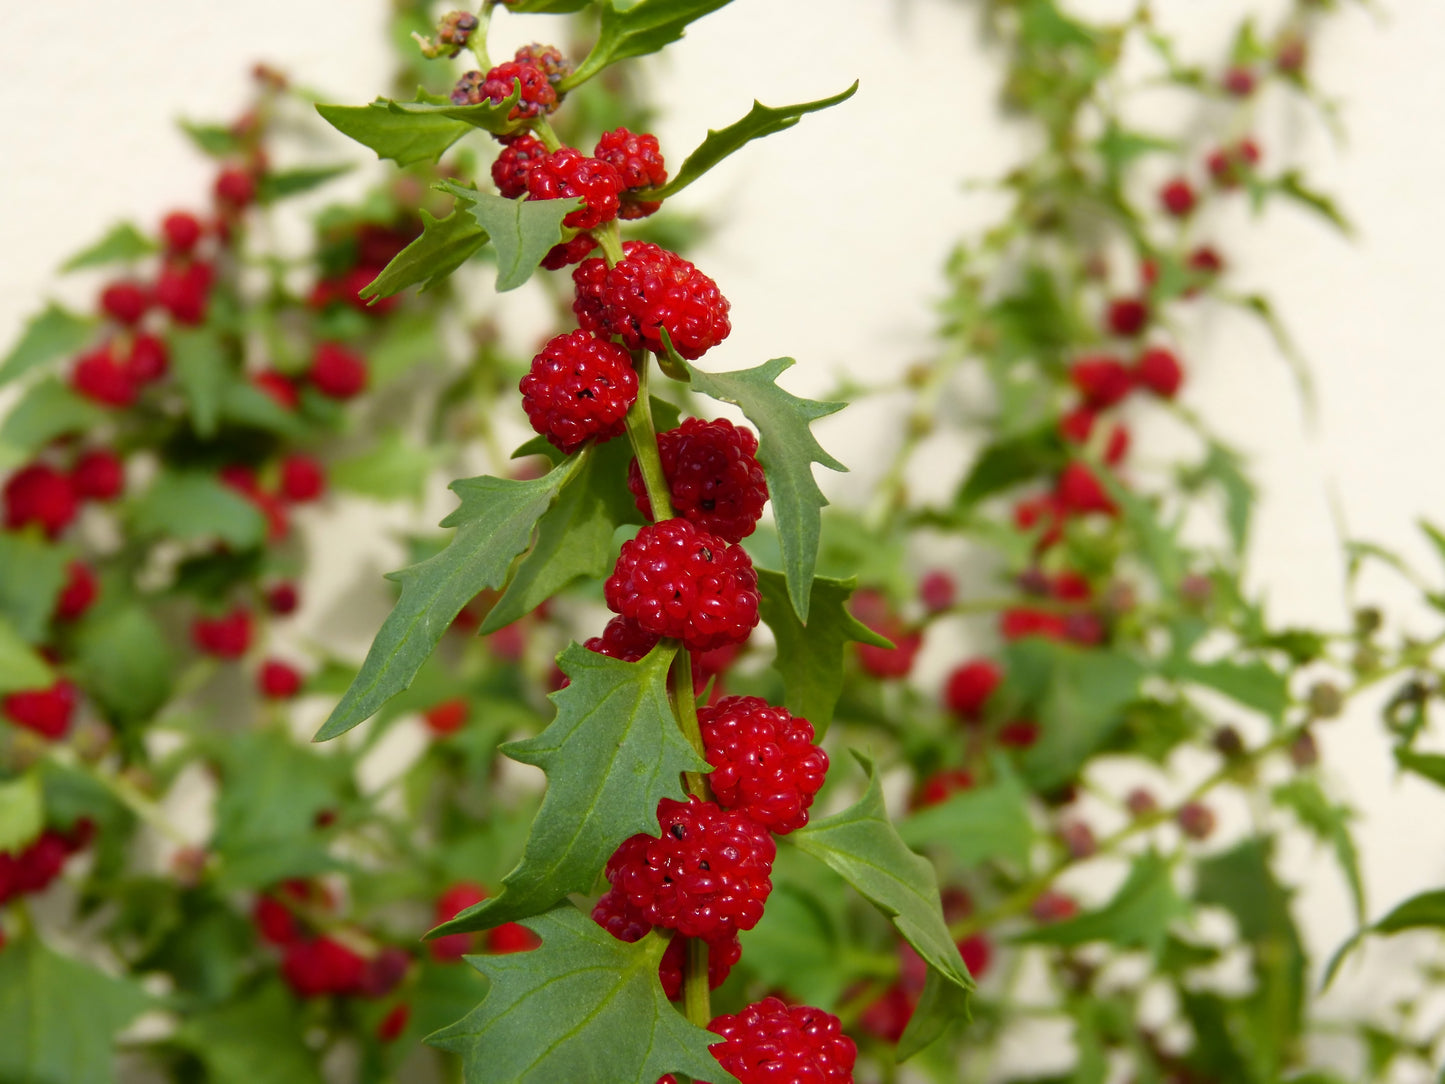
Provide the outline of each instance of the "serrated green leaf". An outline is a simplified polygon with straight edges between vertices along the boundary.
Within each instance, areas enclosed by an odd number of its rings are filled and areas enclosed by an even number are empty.
[[[639,200],[660,200],[672,196],[702,176],[724,159],[750,142],[787,129],[797,124],[804,115],[822,110],[841,103],[855,94],[859,85],[856,80],[848,89],[833,96],[810,102],[780,107],[768,107],[755,100],[749,113],[742,119],[720,130],[709,129],[704,141],[687,157],[674,175],[661,187],[638,194]]]
[[[583,204],[580,199],[530,200],[524,198],[511,200],[496,194],[463,187],[453,182],[446,182],[439,186],[467,205],[467,211],[489,237],[496,251],[498,271],[495,287],[500,293],[514,289],[529,279],[549,250],[563,240],[562,218]]]
[[[8,620],[0,616],[0,694],[23,690],[47,687],[55,680],[50,667],[18,634]]]
[[[1313,778],[1299,776],[1278,786],[1271,792],[1276,803],[1292,810],[1305,827],[1331,846],[1350,890],[1358,925],[1364,925],[1367,910],[1365,891],[1357,853],[1350,827],[1354,814],[1349,808],[1332,802]],[[1445,771],[1445,757],[1441,757],[1441,768]]]
[[[46,638],[59,595],[66,582],[69,560],[64,550],[30,533],[0,532],[0,569],[24,569],[24,575],[0,575],[0,616],[9,621],[15,632],[28,643],[39,644]]]
[[[149,1006],[149,998],[139,987],[52,951],[32,935],[8,946],[0,954],[0,1080],[28,1084],[110,1084],[115,1080],[113,1042],[115,1035]]]
[[[251,1084],[262,1079],[270,1084],[321,1084],[323,1079],[316,1056],[305,1044],[301,1030],[296,1027],[297,1002],[278,982],[269,982],[256,992],[240,1000],[186,1017],[172,1040],[178,1046],[191,1052],[205,1065],[208,1084]]]
[[[68,273],[83,269],[104,266],[113,263],[135,261],[156,252],[158,248],[154,241],[142,234],[131,223],[123,222],[118,224],[98,241],[72,256],[61,265],[61,273]]]
[[[832,816],[818,820],[785,837],[800,849],[825,863],[882,912],[937,975],[931,996],[919,1005],[899,1045],[899,1059],[907,1058],[940,1036],[952,1021],[967,1017],[967,996],[973,985],[943,918],[936,874],[931,864],[908,849],[888,817],[874,765],[866,756],[853,752],[869,777],[867,790],[856,804]]]
[[[413,116],[443,117],[495,134],[504,134],[518,131],[522,126],[520,121],[510,119],[510,114],[520,100],[520,80],[513,79],[513,91],[506,99],[494,102],[488,99],[476,104],[458,105],[448,99],[419,93],[417,99],[410,102],[392,101],[386,104],[390,112]]]
[[[1127,877],[1110,901],[1098,910],[1034,929],[1019,937],[1021,942],[1072,947],[1103,940],[1124,948],[1143,948],[1155,954],[1162,949],[1171,924],[1188,913],[1188,903],[1175,891],[1170,863],[1155,852],[1148,852],[1134,859]]]
[[[730,0],[641,0],[621,10],[614,1],[603,4],[599,36],[592,50],[572,75],[562,81],[559,88],[565,90],[587,81],[611,64],[627,58],[653,53],[682,38],[690,23],[726,5]]]
[[[0,447],[19,459],[27,458],[57,437],[100,427],[108,417],[105,410],[74,392],[69,386],[54,378],[44,378],[30,387],[8,413],[0,429]]]
[[[319,114],[341,133],[373,150],[382,159],[391,159],[401,166],[422,162],[435,162],[454,143],[473,129],[468,123],[442,115],[415,114],[392,108],[394,104],[383,98],[367,105],[357,107],[321,104],[316,107]]]
[[[207,439],[215,435],[220,419],[221,404],[231,377],[231,367],[217,332],[211,327],[177,329],[172,332],[169,341],[171,361],[177,381],[186,400],[192,427],[198,436]]]
[[[338,489],[384,500],[421,499],[429,476],[446,453],[446,449],[435,446],[420,447],[398,430],[391,430],[381,435],[374,447],[359,455],[333,464],[328,469],[328,480]]]
[[[257,428],[294,440],[304,440],[308,435],[308,427],[298,415],[280,404],[276,399],[249,382],[231,380],[223,389],[219,407],[222,420],[237,425]]]
[[[374,714],[388,699],[407,688],[461,609],[482,590],[502,586],[515,557],[528,545],[534,526],[575,470],[578,460],[570,460],[537,480],[513,481],[484,477],[455,481],[451,487],[461,498],[461,504],[440,526],[458,528],[445,549],[429,559],[389,576],[401,584],[401,597],[379,631],[357,677],[315,738],[323,742],[346,732]]]
[[[616,562],[615,530],[624,523],[638,522],[640,518],[629,491],[617,481],[625,475],[632,455],[626,440],[614,440],[581,451],[582,463],[553,506],[538,520],[536,541],[521,562],[505,592],[485,618],[480,631],[484,634],[504,627],[528,613],[577,578],[604,579]]]
[[[1104,163],[1108,176],[1115,180],[1138,159],[1146,155],[1163,152],[1175,153],[1179,142],[1145,132],[1132,131],[1122,128],[1115,120],[1111,120],[1103,133],[1095,142],[1095,149]]]
[[[1282,195],[1325,219],[1347,236],[1354,236],[1354,227],[1330,198],[1308,187],[1298,171],[1291,170],[1282,174],[1274,183],[1272,187]]]
[[[45,826],[45,815],[40,777],[34,772],[0,782],[0,852],[8,852],[13,855],[18,854],[40,835]]]
[[[458,208],[443,218],[437,219],[422,208],[423,233],[391,260],[379,275],[360,292],[363,298],[388,297],[420,282],[423,292],[444,279],[484,247],[489,236],[477,223],[474,216]]]
[[[800,621],[789,599],[785,575],[761,568],[757,570],[761,598],[759,614],[773,632],[777,643],[774,666],[784,681],[785,705],[793,715],[808,718],[821,738],[831,723],[842,683],[846,645],[852,641],[886,647],[890,642],[854,618],[845,604],[857,586],[855,580],[838,580],[819,577],[812,580],[807,625]]]
[[[791,358],[774,358],[755,368],[721,373],[704,373],[673,354],[674,363],[686,366],[692,388],[717,400],[738,406],[759,431],[759,461],[764,468],[781,545],[788,595],[800,620],[807,623],[821,531],[821,509],[828,504],[812,475],[813,462],[843,473],[848,469],[820,446],[809,428],[812,422],[840,411],[845,404],[802,399],[777,386],[776,379],[796,362]]]
[[[1005,768],[992,783],[957,793],[940,803],[918,810],[899,824],[900,837],[911,847],[942,846],[965,870],[992,860],[1001,859],[1025,868],[1036,834],[1028,813],[1028,793],[1014,774]]]
[[[313,190],[351,171],[353,167],[347,163],[325,166],[307,167],[275,172],[265,172],[258,183],[256,195],[259,203],[266,204]]]
[[[483,1002],[463,1020],[429,1038],[431,1044],[462,1056],[467,1084],[616,1084],[620,1081],[654,1081],[666,1073],[684,1073],[720,1084],[738,1084],[711,1056],[707,1048],[717,1037],[688,1022],[668,1001],[655,974],[668,940],[652,935],[633,945],[617,940],[568,902],[522,923],[541,937],[542,946],[528,953],[467,957],[467,961],[491,981]]]
[[[148,489],[136,499],[129,512],[132,529],[139,534],[160,536],[180,541],[218,539],[239,550],[257,546],[265,539],[267,527],[262,513],[242,496],[208,473],[196,472],[163,472],[157,476]]]
[[[954,499],[955,507],[962,512],[986,498],[1059,469],[1067,460],[1068,456],[1055,426],[1049,425],[1020,435],[1002,438],[985,447],[979,454],[960,486]]]
[[[1289,692],[1286,678],[1260,659],[1243,662],[1224,660],[1207,662],[1176,658],[1167,660],[1161,667],[1161,672],[1170,678],[1211,688],[1244,706],[1260,712],[1276,722],[1280,721],[1289,703]]]
[[[82,625],[76,638],[76,668],[86,691],[114,720],[123,725],[149,720],[171,696],[174,659],[163,632],[147,611],[138,605],[116,610],[108,610],[89,618]]]
[[[239,138],[230,128],[218,125],[202,124],[183,120],[179,122],[181,128],[200,150],[213,157],[226,158],[239,154],[244,148]]]
[[[511,759],[540,768],[548,775],[548,786],[521,860],[503,881],[502,891],[431,931],[428,936],[485,929],[547,910],[571,892],[590,892],[609,855],[626,837],[658,833],[657,804],[663,797],[684,800],[681,772],[709,770],[680,732],[668,700],[668,671],[673,652],[659,648],[638,663],[619,662],[572,644],[558,659],[571,684],[551,697],[558,711],[555,720],[537,737],[504,745],[501,750]]]
[[[52,301],[38,314],[29,320],[19,340],[0,364],[0,385],[10,382],[34,368],[74,354],[83,348],[94,334],[98,321],[75,314]]]

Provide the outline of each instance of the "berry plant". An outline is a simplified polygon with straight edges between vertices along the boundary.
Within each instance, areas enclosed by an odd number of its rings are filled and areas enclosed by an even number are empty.
[[[183,126],[216,169],[205,200],[145,228],[119,225],[63,268],[99,278],[90,312],[49,303],[1,362],[0,699],[0,1080],[55,1084],[140,1080],[664,1084],[974,1081],[1189,1084],[1427,1080],[1445,1051],[1430,1005],[1442,972],[1428,952],[1366,1013],[1330,1000],[1371,940],[1445,924],[1445,890],[1427,890],[1371,918],[1347,793],[1320,768],[1330,719],[1385,689],[1384,734],[1400,770],[1445,786],[1445,758],[1427,748],[1442,643],[1391,626],[1364,596],[1377,571],[1400,573],[1441,610],[1433,582],[1378,545],[1347,541],[1352,628],[1324,631],[1277,623],[1251,588],[1244,564],[1256,497],[1244,459],[1190,404],[1191,385],[1209,379],[1195,328],[1237,314],[1260,322],[1310,393],[1303,367],[1268,298],[1233,284],[1249,253],[1218,238],[1220,211],[1290,202],[1345,230],[1343,215],[1259,132],[1284,97],[1335,119],[1309,72],[1310,45],[1341,0],[1294,0],[1277,22],[1246,18],[1223,61],[1190,59],[1144,3],[1112,22],[1087,22],[1053,0],[988,0],[978,5],[1007,64],[1004,106],[1034,128],[1040,150],[998,184],[1011,206],[995,228],[959,243],[944,272],[937,355],[903,374],[812,401],[781,387],[793,358],[732,364],[727,288],[685,253],[725,219],[684,212],[673,199],[729,156],[855,94],[751,111],[686,149],[659,140],[632,63],[697,34],[729,0],[486,0],[471,12],[397,0],[390,21],[402,54],[391,93],[364,105],[331,104],[258,66],[253,103],[230,124]],[[812,470],[844,471],[811,428],[857,397],[907,395],[891,454],[861,500],[826,500]],[[1326,851],[1351,902],[1356,930],[1327,963],[1310,956],[1290,854]],[[348,167],[333,156],[294,165],[293,132],[331,135],[321,121],[380,158],[375,182],[347,203],[315,200]],[[360,510],[393,532],[367,554],[406,567],[350,582],[327,556]],[[1188,136],[1144,124],[1133,103],[1163,88],[1198,108]],[[492,53],[517,14],[555,32],[506,56]],[[517,335],[522,285],[554,304],[550,325]],[[455,499],[436,533],[422,525],[448,477]],[[343,646],[359,628],[371,644],[359,663]]]

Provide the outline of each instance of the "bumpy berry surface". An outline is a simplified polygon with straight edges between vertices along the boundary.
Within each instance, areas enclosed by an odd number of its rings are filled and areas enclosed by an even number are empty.
[[[588,650],[612,658],[628,662],[638,662],[654,648],[661,637],[645,629],[630,618],[615,615],[608,623],[600,636],[590,638],[582,645]]]
[[[77,497],[71,478],[48,464],[36,463],[20,469],[7,480],[3,492],[6,529],[19,529],[30,523],[38,524],[49,537],[54,538],[72,521],[78,510]]]
[[[649,242],[629,242],[624,245],[624,259],[609,270],[601,259],[584,261],[574,273],[577,294],[573,307],[582,328],[621,337],[629,349],[648,349],[658,354],[663,351],[661,329],[665,327],[679,355],[693,361],[726,338],[732,328],[727,316],[730,307],[713,280],[683,258]]]
[[[518,63],[531,66],[541,71],[554,87],[573,72],[574,67],[557,47],[533,42],[519,48],[514,55],[514,60]]]
[[[759,597],[756,574],[746,552],[680,518],[642,527],[635,538],[623,544],[615,568],[603,587],[607,604],[614,612],[635,620],[641,627],[660,636],[680,639],[689,650],[704,651],[744,641],[758,621]]]
[[[975,721],[981,718],[989,698],[1002,680],[1003,672],[997,664],[987,659],[974,659],[959,665],[948,676],[945,688],[945,701],[951,710],[966,719]]]
[[[542,259],[541,266],[549,270],[559,270],[564,267],[576,264],[587,257],[592,250],[598,246],[595,240],[589,233],[580,233],[569,241],[553,246]]]
[[[637,379],[628,351],[614,343],[581,330],[553,337],[533,359],[530,370],[519,383],[523,407],[534,429],[567,455],[589,440],[606,441],[624,432],[625,417],[637,394]]]
[[[542,142],[530,134],[524,134],[505,147],[491,166],[491,174],[500,194],[507,199],[517,199],[527,193],[527,176],[533,166],[550,154]]]
[[[335,343],[324,342],[317,347],[309,373],[309,378],[318,391],[330,398],[341,400],[352,398],[365,389],[369,375],[365,361],[358,355]]]
[[[661,207],[660,201],[645,201],[634,198],[631,194],[650,188],[660,187],[666,183],[668,175],[658,140],[652,134],[636,134],[623,127],[603,134],[596,146],[595,156],[612,164],[620,173],[624,190],[620,218],[635,219],[648,216]]]
[[[609,163],[596,158],[590,158],[571,148],[563,148],[534,162],[526,172],[526,185],[530,200],[540,200],[582,198],[585,205],[565,215],[563,226],[587,231],[617,217],[622,182],[617,170]]]
[[[641,910],[630,903],[624,893],[619,888],[611,888],[594,906],[591,917],[614,937],[628,943],[634,943],[651,932],[652,926]]]
[[[771,887],[770,874],[777,848],[768,830],[746,815],[694,797],[685,803],[663,798],[657,807],[661,838],[638,834],[623,842],[608,861],[605,872],[611,885],[651,924],[712,941],[726,938],[740,930],[751,929],[760,919]]]
[[[723,419],[708,421],[691,417],[675,429],[659,433],[657,439],[663,471],[669,486],[675,514],[732,543],[753,533],[769,495],[764,473],[756,458],[758,443],[752,431]],[[635,459],[630,466],[627,483],[639,510],[651,521],[652,511],[639,465]]]
[[[741,811],[781,836],[807,824],[809,807],[826,778],[828,755],[815,745],[812,724],[755,696],[733,696],[697,710],[707,761],[713,768],[707,779],[721,807]]]
[[[557,93],[544,71],[530,64],[509,61],[496,66],[484,75],[478,72],[467,72],[461,79],[451,93],[451,100],[457,105],[479,104],[484,101],[499,103],[508,99],[513,93],[516,83],[520,82],[521,92],[519,101],[509,114],[509,119],[517,120],[555,111],[558,103]]]
[[[720,1064],[744,1084],[852,1084],[856,1050],[854,1042],[843,1034],[839,1018],[810,1006],[790,1007],[772,996],[749,1006],[738,1014],[718,1016],[708,1027],[723,1040],[708,1047]]]

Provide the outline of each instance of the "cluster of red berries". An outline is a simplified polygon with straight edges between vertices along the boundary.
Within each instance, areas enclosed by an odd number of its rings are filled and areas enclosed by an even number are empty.
[[[74,455],[68,471],[48,461],[36,461],[22,467],[8,478],[0,494],[4,508],[4,527],[9,530],[21,530],[31,524],[38,526],[48,538],[55,539],[75,520],[84,501],[109,502],[120,496],[125,486],[124,462],[113,452],[104,448],[91,448]]]
[[[23,895],[42,892],[60,875],[68,858],[88,846],[96,832],[94,821],[83,817],[78,819],[70,830],[63,832],[53,828],[44,829],[39,836],[18,852],[0,851],[0,904]]]
[[[482,934],[463,933],[444,935],[429,942],[429,950],[434,960],[441,963],[456,962],[482,945],[492,954],[504,954],[531,950],[540,943],[535,934],[513,921],[491,929]],[[488,895],[485,887],[474,882],[460,882],[447,889],[436,901],[434,912],[435,926],[450,920],[463,911],[482,902]]]
[[[773,996],[745,1007],[740,1013],[717,1016],[707,1027],[721,1039],[708,1048],[720,1065],[744,1084],[852,1084],[857,1045],[843,1033],[838,1017],[809,1006],[790,1006]],[[676,1084],[676,1079],[670,1074],[660,1078],[657,1084]]]

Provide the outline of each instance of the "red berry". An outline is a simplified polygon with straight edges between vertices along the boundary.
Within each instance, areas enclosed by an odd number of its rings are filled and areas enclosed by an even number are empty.
[[[716,804],[693,797],[686,803],[664,798],[658,803],[660,838],[638,834],[621,843],[606,865],[607,879],[650,924],[676,930],[686,936],[717,940],[754,927],[760,918],[771,887],[770,872],[777,848],[768,830],[740,811],[724,810]]]
[[[103,347],[78,359],[71,374],[70,383],[78,393],[100,404],[115,407],[125,407],[133,404],[138,394],[138,387],[124,366],[118,362],[108,347]]]
[[[1148,323],[1150,314],[1146,301],[1139,298],[1120,298],[1110,302],[1107,313],[1107,327],[1111,333],[1124,337],[1131,337],[1140,334]]]
[[[278,615],[288,615],[294,612],[299,604],[299,593],[294,583],[288,582],[281,582],[270,587],[266,592],[266,604],[271,613]]]
[[[1188,268],[1203,275],[1215,275],[1221,272],[1224,267],[1223,257],[1210,245],[1201,245],[1192,251],[1187,258],[1187,264]]]
[[[198,262],[187,264],[169,264],[162,269],[154,288],[155,303],[167,310],[176,322],[188,325],[197,325],[204,321],[211,282],[212,272],[208,265]]]
[[[610,270],[601,259],[586,260],[572,273],[578,291],[572,306],[582,328],[621,337],[629,350],[648,349],[657,354],[663,352],[661,330],[665,326],[679,355],[693,361],[726,338],[732,329],[727,316],[730,307],[713,280],[679,256],[652,243],[632,241],[624,245],[625,258]]]
[[[637,379],[628,350],[605,339],[581,330],[553,337],[534,358],[529,371],[521,380],[522,405],[534,429],[567,455],[589,440],[606,441],[624,432],[626,414],[637,397]]]
[[[669,943],[659,967],[659,978],[665,994],[672,1001],[682,996],[686,949],[688,938],[676,933]],[[708,984],[710,989],[715,989],[726,980],[732,968],[741,957],[741,946],[735,933],[729,937],[708,942]]]
[[[1098,848],[1097,839],[1092,829],[1087,823],[1080,821],[1069,821],[1060,827],[1059,833],[1060,839],[1072,858],[1079,860],[1086,858],[1097,852]]]
[[[790,1007],[776,997],[769,997],[733,1015],[723,1015],[714,1019],[707,1027],[724,1040],[709,1046],[710,1052],[725,1069],[744,1084],[852,1084],[856,1050],[854,1042],[843,1034],[838,1017],[809,1006]]]
[[[1120,359],[1105,356],[1085,358],[1074,363],[1069,371],[1071,380],[1093,410],[1102,410],[1115,405],[1127,397],[1133,386],[1132,377],[1126,365]]]
[[[800,718],[755,696],[732,696],[697,711],[707,761],[713,768],[707,779],[717,801],[723,808],[742,812],[780,836],[805,826],[813,799],[824,781],[829,764],[827,754],[814,744],[814,729],[807,719]]]
[[[343,400],[350,399],[364,390],[367,385],[369,376],[366,363],[361,357],[337,344],[324,342],[317,347],[308,376],[311,381],[322,394],[334,399]]]
[[[1139,817],[1154,813],[1158,808],[1158,801],[1152,793],[1143,787],[1137,787],[1130,791],[1126,798],[1126,807],[1133,816]]]
[[[453,918],[461,912],[487,899],[487,891],[482,885],[472,882],[461,882],[450,887],[438,898],[434,911],[435,923],[439,925]],[[458,961],[472,950],[474,935],[470,933],[457,933],[435,938],[429,942],[429,950],[434,960],[445,963]]]
[[[1160,202],[1168,213],[1176,217],[1186,217],[1195,209],[1197,198],[1193,188],[1187,180],[1181,177],[1168,181],[1160,191]]]
[[[1206,840],[1214,831],[1217,821],[1214,811],[1202,802],[1192,801],[1183,805],[1175,817],[1185,835],[1191,839],[1198,841]]]
[[[69,475],[70,488],[76,497],[99,501],[108,501],[120,496],[125,484],[125,470],[123,462],[113,451],[103,448],[94,448],[81,453]]]
[[[919,585],[919,597],[928,613],[940,613],[949,609],[953,604],[956,598],[957,587],[952,576],[941,570],[933,570],[925,574]]]
[[[77,513],[77,501],[71,478],[47,464],[34,463],[19,470],[8,479],[3,490],[6,529],[19,529],[30,523],[37,523],[49,537],[54,538],[70,523]]]
[[[376,1029],[376,1037],[379,1042],[388,1043],[396,1041],[405,1031],[410,1019],[410,1007],[408,1003],[403,1002],[398,1004],[381,1020]]]
[[[388,996],[403,982],[411,964],[411,954],[397,946],[387,946],[367,962],[365,975],[358,992],[367,997],[380,998]]]
[[[1079,444],[1086,444],[1092,432],[1097,415],[1088,407],[1079,407],[1062,416],[1059,423],[1059,431],[1061,436],[1072,443]]]
[[[1074,571],[1066,570],[1060,572],[1047,581],[1047,594],[1056,599],[1070,601],[1087,601],[1093,597],[1093,589],[1086,577]]]
[[[234,659],[244,655],[249,646],[251,637],[251,616],[245,608],[237,607],[225,615],[214,618],[197,617],[193,622],[191,631],[193,643],[202,652],[224,659]]]
[[[597,247],[597,243],[591,234],[583,232],[568,241],[553,246],[542,259],[541,266],[549,270],[557,270],[577,263],[586,258],[591,251]]]
[[[922,644],[922,633],[907,626],[894,612],[890,602],[881,592],[869,589],[856,591],[850,602],[850,609],[854,617],[873,631],[889,639],[895,645],[891,648],[860,643],[856,645],[859,660],[865,671],[882,680],[906,677],[911,671],[914,660]]]
[[[567,214],[562,221],[563,226],[583,230],[589,230],[617,217],[622,182],[618,172],[610,163],[585,156],[575,149],[565,147],[532,163],[526,174],[528,199],[542,200],[583,198],[583,206]]]
[[[142,319],[150,304],[149,294],[140,283],[132,281],[121,281],[110,284],[103,289],[100,299],[100,306],[105,314],[120,323],[128,326],[136,324]]]
[[[634,944],[651,931],[652,926],[641,909],[632,905],[620,888],[613,887],[598,900],[592,911],[592,918],[617,939]]]
[[[0,702],[0,711],[15,725],[31,731],[49,740],[57,740],[63,737],[69,729],[80,695],[78,687],[61,678],[48,688],[17,691],[6,696]]]
[[[261,895],[256,900],[251,913],[253,926],[264,941],[277,946],[285,946],[296,940],[299,935],[299,929],[294,915],[284,903],[270,895]]]
[[[1037,526],[1043,528],[1036,544],[1037,550],[1045,550],[1062,539],[1064,510],[1055,495],[1051,493],[1041,495],[1019,502],[1014,509],[1014,521],[1021,531],[1033,531]]]
[[[660,636],[680,639],[689,650],[704,651],[745,640],[758,621],[759,596],[756,575],[747,552],[681,519],[643,526],[633,540],[623,543],[614,571],[605,583],[604,592],[608,607]]]
[[[1053,890],[1046,890],[1035,899],[1030,910],[1036,921],[1046,924],[1065,920],[1073,917],[1080,911],[1077,901],[1071,897]]]
[[[1206,158],[1206,165],[1214,181],[1223,188],[1236,188],[1261,160],[1260,149],[1254,140],[1246,138],[1234,144],[1221,147]]]
[[[646,656],[656,645],[660,636],[645,629],[630,618],[615,615],[608,623],[600,636],[588,639],[583,645],[587,650],[612,658],[628,662],[636,662]]]
[[[1237,97],[1246,97],[1253,93],[1256,86],[1256,77],[1250,69],[1240,66],[1232,66],[1226,73],[1222,81],[1223,88],[1230,94]]]
[[[288,699],[294,697],[300,690],[302,683],[302,675],[296,668],[282,661],[274,659],[266,659],[257,674],[257,686],[262,695],[269,699]]]
[[[167,248],[171,253],[182,254],[189,253],[201,239],[204,231],[200,220],[194,215],[187,212],[172,212],[163,219],[161,227]]]
[[[1049,639],[1061,639],[1065,638],[1067,623],[1065,617],[1061,614],[1024,608],[1006,610],[1000,617],[1000,634],[1006,641],[1013,641],[1033,636],[1039,636]]]
[[[957,947],[963,961],[971,976],[975,979],[981,978],[989,968],[992,956],[992,945],[983,934],[975,934],[957,943]]]
[[[941,803],[954,794],[971,789],[975,782],[973,774],[964,768],[941,770],[933,773],[922,782],[913,798],[913,805],[919,809]]]
[[[47,829],[18,856],[14,873],[13,891],[18,894],[41,892],[61,874],[70,851],[63,837],[53,830]]]
[[[1178,392],[1183,380],[1182,366],[1175,354],[1167,349],[1155,347],[1145,351],[1137,361],[1134,374],[1136,382],[1160,397],[1171,398]]]
[[[269,370],[255,374],[251,379],[252,384],[270,398],[284,410],[293,411],[299,407],[299,394],[292,380],[279,372]]]
[[[574,67],[557,47],[533,42],[517,49],[513,57],[517,63],[532,66],[541,71],[554,86],[573,73]]]
[[[469,711],[468,702],[463,698],[453,698],[441,702],[423,711],[424,722],[434,735],[445,736],[456,732],[466,723]]]
[[[765,475],[756,458],[758,442],[751,430],[721,418],[709,422],[690,417],[677,428],[658,434],[658,446],[664,475],[669,487],[675,514],[730,542],[739,542],[754,531],[769,495]],[[639,510],[649,521],[654,517],[640,468],[635,459],[629,467],[628,484]]]
[[[330,937],[321,937],[313,940],[297,940],[287,946],[282,963],[282,976],[297,995],[304,998],[329,995],[359,993],[366,979],[367,959]]]
[[[465,73],[451,92],[452,103],[459,105],[479,104],[485,101],[500,103],[510,98],[520,82],[520,98],[509,114],[509,119],[514,121],[556,111],[558,103],[558,94],[543,70],[530,64],[510,61],[496,66],[485,74],[475,71]]]
[[[56,619],[63,621],[73,621],[80,617],[95,601],[99,588],[99,582],[94,572],[86,565],[78,561],[71,561],[68,566],[66,582],[58,598],[55,613]]]
[[[668,176],[658,140],[652,134],[635,134],[622,127],[603,134],[595,149],[596,157],[612,164],[621,176],[623,190],[620,217],[624,219],[635,219],[648,216],[660,208],[661,202],[637,200],[633,194],[649,188],[657,188],[665,184]]]
[[[256,193],[255,179],[247,170],[237,167],[230,167],[221,171],[214,182],[214,194],[218,202],[231,208],[238,209],[246,206],[254,200]]]
[[[285,499],[294,503],[304,503],[318,499],[326,489],[326,477],[324,469],[319,462],[309,456],[294,454],[283,459],[280,468],[280,492]]]
[[[165,341],[153,335],[145,334],[137,334],[132,341],[129,353],[122,365],[123,370],[132,382],[138,385],[142,385],[154,382],[164,377],[168,371],[169,359],[168,350]]]
[[[979,658],[963,663],[950,673],[945,688],[945,702],[951,710],[971,722],[981,719],[989,699],[1002,680],[1003,673],[998,664],[990,660]]]
[[[516,922],[509,922],[488,930],[486,936],[487,951],[498,955],[529,951],[538,947],[542,943],[535,933]]]
[[[1293,75],[1302,71],[1307,61],[1308,49],[1307,41],[1297,33],[1290,33],[1283,37],[1277,47],[1274,58],[1275,66],[1280,72]]]
[[[1061,507],[1069,514],[1102,513],[1112,515],[1117,513],[1118,507],[1108,495],[1102,484],[1090,468],[1082,462],[1074,461],[1067,465],[1058,478],[1055,492]]]
[[[1126,426],[1120,423],[1113,426],[1104,450],[1104,460],[1107,465],[1116,466],[1120,464],[1126,456],[1130,446],[1130,433]]]

